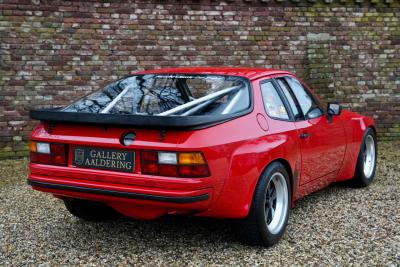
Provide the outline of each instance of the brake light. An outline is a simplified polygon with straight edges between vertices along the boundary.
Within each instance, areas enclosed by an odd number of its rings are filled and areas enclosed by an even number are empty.
[[[65,144],[57,143],[52,143],[32,141],[30,143],[30,161],[33,163],[53,165],[65,166],[67,165],[66,146]]]
[[[187,177],[206,177],[210,175],[208,166],[202,153],[200,152],[187,152],[153,151],[141,151],[141,169],[143,174],[147,174],[164,176]]]

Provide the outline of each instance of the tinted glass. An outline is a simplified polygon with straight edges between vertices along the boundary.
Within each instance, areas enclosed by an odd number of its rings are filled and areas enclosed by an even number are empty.
[[[148,115],[177,115],[181,116],[231,114],[242,111],[250,107],[250,98],[248,80],[244,78],[231,76],[207,75],[165,74],[151,74],[149,75],[140,75],[130,76],[114,82],[102,89],[86,96],[66,107],[64,111],[73,112]]]
[[[289,85],[287,83],[283,78],[279,78],[278,80],[277,78],[278,84],[279,84],[287,99],[294,115],[295,119],[297,119],[301,117],[301,115],[291,94],[290,91]]]
[[[289,117],[286,109],[278,93],[272,83],[273,82],[265,82],[261,84],[261,89],[264,105],[267,113],[270,117],[274,118],[285,119],[289,119]]]
[[[314,118],[319,116],[323,114],[323,113],[316,102],[315,101],[312,96],[302,85],[297,79],[296,79],[288,77],[285,78],[292,90],[298,102],[303,113],[306,118]]]

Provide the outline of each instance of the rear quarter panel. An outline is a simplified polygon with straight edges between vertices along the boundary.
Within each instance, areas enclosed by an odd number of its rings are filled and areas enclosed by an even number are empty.
[[[284,121],[271,120],[265,113],[265,112],[259,88],[259,82],[265,78],[252,81],[254,101],[254,111],[245,118],[233,120],[231,126],[227,123],[211,129],[205,133],[204,138],[214,138],[219,135],[219,140],[216,145],[220,142],[225,143],[223,147],[225,155],[218,153],[217,157],[222,157],[223,165],[219,163],[217,168],[223,168],[223,173],[221,173],[224,177],[222,186],[214,204],[209,211],[201,214],[205,216],[238,218],[244,217],[248,214],[251,204],[254,191],[260,176],[270,162],[277,160],[284,160],[288,162],[290,166],[290,176],[293,177],[293,170],[297,169],[300,159],[300,155],[297,140],[297,132],[293,123]],[[262,129],[256,119],[260,114],[266,118],[267,128]],[[297,188],[297,181],[293,182],[292,187]],[[295,189],[292,193],[294,199]]]

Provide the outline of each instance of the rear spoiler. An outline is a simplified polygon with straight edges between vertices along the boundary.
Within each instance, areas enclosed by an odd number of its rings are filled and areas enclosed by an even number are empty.
[[[250,113],[252,108],[233,114],[217,115],[187,116],[168,116],[146,115],[138,115],[99,113],[87,113],[69,112],[63,111],[59,108],[55,108],[49,109],[30,110],[30,118],[46,122],[76,123],[83,124],[113,125],[137,127],[138,128],[167,129],[198,129],[205,128],[226,122],[244,115]]]

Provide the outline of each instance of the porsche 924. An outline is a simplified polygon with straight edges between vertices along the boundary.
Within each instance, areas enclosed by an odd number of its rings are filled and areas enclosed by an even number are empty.
[[[239,239],[248,244],[270,246],[276,243],[285,231],[290,209],[298,199],[338,181],[351,180],[354,185],[364,187],[370,184],[375,175],[377,146],[375,123],[372,118],[342,109],[338,103],[324,103],[294,74],[286,71],[257,68],[214,68],[201,67],[163,69],[133,73],[81,98],[66,106],[51,109],[31,110],[31,118],[41,121],[30,136],[30,158],[28,183],[36,190],[50,193],[63,200],[68,211],[81,219],[92,220],[107,219],[114,211],[132,218],[149,220],[168,214],[187,214],[197,216],[234,219]]]

